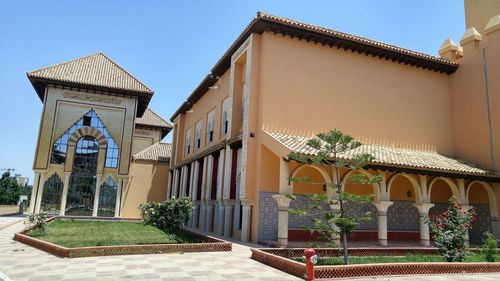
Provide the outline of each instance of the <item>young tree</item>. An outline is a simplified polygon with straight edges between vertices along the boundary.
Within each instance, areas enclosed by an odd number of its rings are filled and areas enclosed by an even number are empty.
[[[356,170],[364,168],[367,164],[374,160],[374,157],[369,154],[361,153],[353,153],[352,150],[357,148],[363,144],[354,140],[351,136],[344,134],[340,131],[336,129],[328,132],[319,134],[314,138],[307,142],[307,146],[315,150],[314,155],[306,155],[298,153],[289,153],[289,159],[297,162],[302,165],[311,164],[325,166],[331,168],[334,174],[334,182],[325,184],[327,188],[331,189],[337,194],[336,198],[331,198],[325,194],[305,195],[315,203],[309,205],[307,210],[293,209],[289,212],[304,216],[314,216],[313,221],[315,229],[308,229],[312,232],[316,232],[323,238],[327,240],[327,244],[332,245],[341,237],[345,264],[349,264],[348,253],[347,235],[357,227],[359,223],[371,220],[371,214],[368,212],[361,216],[348,216],[349,208],[356,204],[370,203],[374,197],[373,195],[358,195],[347,193],[342,190],[342,183],[340,177],[340,169],[347,169]],[[381,181],[381,176],[375,176],[369,178],[364,175],[359,173],[350,177],[347,181],[363,184],[373,184]],[[314,184],[309,177],[291,177],[288,181],[295,182]],[[331,209],[324,209],[321,203],[326,203]],[[288,195],[291,199],[297,199],[292,195]],[[345,204],[348,202],[352,202],[352,204]]]
[[[8,172],[4,172],[0,179],[0,204],[3,205],[14,205],[18,203],[20,195],[20,188],[17,182],[14,178],[10,177],[10,173]]]

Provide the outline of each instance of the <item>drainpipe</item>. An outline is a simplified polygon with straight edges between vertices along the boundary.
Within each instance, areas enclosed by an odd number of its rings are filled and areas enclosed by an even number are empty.
[[[489,138],[490,148],[490,158],[492,165],[492,169],[496,172],[496,168],[494,154],[493,138],[492,129],[492,124],[490,106],[489,90],[488,85],[488,79],[486,54],[486,50],[484,47],[482,50],[482,54],[483,72],[485,84],[485,89],[486,103],[488,119]]]

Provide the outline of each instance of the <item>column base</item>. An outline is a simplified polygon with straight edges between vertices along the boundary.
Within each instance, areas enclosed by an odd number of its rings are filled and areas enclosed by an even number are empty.
[[[388,240],[386,239],[379,239],[378,241],[380,246],[388,246]]]
[[[430,246],[430,240],[420,240],[420,244],[424,246]]]
[[[286,248],[288,243],[288,238],[278,238],[278,247],[281,248]]]

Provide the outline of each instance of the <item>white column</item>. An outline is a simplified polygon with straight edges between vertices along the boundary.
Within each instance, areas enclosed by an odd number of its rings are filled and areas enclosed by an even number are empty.
[[[224,223],[225,217],[225,209],[224,202],[220,200],[218,201],[217,202],[218,215],[217,218],[217,234],[222,236],[224,233],[225,221]]]
[[[469,247],[470,243],[469,238],[469,230],[467,230],[466,233],[466,239],[465,237],[466,242],[465,242],[467,247]],[[471,210],[472,208],[473,210],[473,206],[467,205],[462,205],[462,210],[467,211]]]
[[[199,207],[198,203],[195,203],[193,207],[193,213],[191,223],[191,227],[194,228],[198,227],[199,211],[200,207]]]
[[[421,190],[421,197],[422,195],[421,201],[424,202],[430,202],[430,194],[428,194],[427,176],[423,175],[419,175],[419,183]]]
[[[242,242],[246,242],[250,241],[251,221],[251,214],[253,202],[251,200],[247,199],[243,199],[241,200],[242,208],[242,223],[241,236],[241,240]]]
[[[382,246],[387,246],[388,242],[387,237],[387,211],[388,207],[392,205],[394,203],[390,201],[380,201],[373,204],[376,206],[377,210],[377,218],[378,232],[378,236],[379,244]]]
[[[232,165],[232,150],[229,145],[226,146],[225,155],[225,159],[223,183],[224,187],[223,188],[223,194],[222,198],[225,200],[230,198],[231,177]]]
[[[166,198],[168,199],[172,198],[171,197],[172,184],[173,172],[169,171],[168,173],[169,175],[167,187],[167,194]]]
[[[29,210],[28,212],[29,214],[33,214],[35,209],[37,193],[39,188],[40,178],[41,173],[39,172],[35,172],[34,182],[31,194],[30,202],[29,206]]]
[[[98,216],[99,198],[100,192],[101,176],[103,175],[97,175],[96,178],[96,183],[94,199],[93,206],[93,210],[92,215],[93,217],[97,217]]]
[[[282,158],[280,158],[279,181],[279,191],[281,194],[285,194],[292,193],[292,187],[289,181],[290,174],[289,171],[288,162],[286,161]]]
[[[179,197],[181,197],[185,196],[186,184],[186,175],[187,171],[186,166],[182,166],[181,169],[181,178],[179,192]]]
[[[214,210],[213,201],[205,201],[207,202],[206,207],[206,211],[205,209],[206,215],[204,232],[212,232],[213,228],[213,216]]]
[[[194,161],[193,164],[194,164],[193,171],[192,183],[191,194],[191,198],[193,202],[197,200],[197,192],[199,173],[199,161]]]
[[[231,237],[232,235],[232,218],[233,212],[234,200],[226,199],[228,200],[224,200],[224,224],[223,233],[224,237]]]
[[[122,194],[122,189],[124,181],[122,177],[120,177],[117,186],[115,208],[115,212],[114,217],[120,217],[120,210]]]
[[[278,246],[283,248],[287,246],[288,242],[288,210],[290,203],[291,199],[282,194],[277,194],[272,197],[277,201],[278,207]]]
[[[170,199],[171,198],[177,197],[176,194],[177,185],[177,181],[178,177],[177,178],[178,170],[179,169],[174,169],[173,174],[173,178],[172,183]]]
[[[39,213],[40,211],[41,204],[43,192],[45,180],[45,173],[41,173],[39,182],[36,200],[35,211],[35,213]]]
[[[419,215],[420,237],[420,241],[421,245],[425,246],[429,246],[430,245],[430,241],[429,226],[425,223],[425,219],[428,215],[429,210],[435,205],[431,203],[423,203],[418,205],[414,203],[414,206],[418,209]]]
[[[64,216],[67,203],[67,197],[69,186],[69,182],[71,174],[71,172],[65,172],[65,177],[64,182],[62,195],[61,202],[60,211],[59,215],[62,216]]]
[[[200,205],[199,220],[198,228],[203,231],[205,230],[205,226],[206,212],[206,203],[205,201],[201,201]]]

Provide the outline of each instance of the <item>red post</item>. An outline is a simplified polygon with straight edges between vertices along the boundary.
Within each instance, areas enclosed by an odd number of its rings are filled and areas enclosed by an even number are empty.
[[[304,250],[304,254],[306,262],[306,270],[307,268],[306,274],[307,272],[306,280],[310,281],[314,281],[315,280],[314,269],[314,264],[315,264],[317,260],[315,250],[311,248],[308,248]]]

